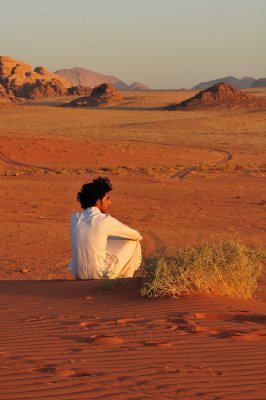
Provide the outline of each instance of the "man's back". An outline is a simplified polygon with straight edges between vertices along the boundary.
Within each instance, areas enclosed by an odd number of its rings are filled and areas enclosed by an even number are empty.
[[[106,262],[107,258],[107,240],[109,236],[116,236],[133,240],[141,240],[141,235],[137,231],[128,227],[109,215],[103,213],[96,207],[90,207],[82,212],[73,214],[71,221],[71,232],[72,254],[72,259],[69,265],[69,269],[75,277],[82,279],[100,279],[107,266]]]

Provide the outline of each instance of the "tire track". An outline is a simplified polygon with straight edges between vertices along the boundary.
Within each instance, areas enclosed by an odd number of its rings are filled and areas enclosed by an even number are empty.
[[[168,178],[173,179],[178,178],[182,180],[193,171],[197,171],[201,168],[198,166],[191,166],[175,173]],[[209,151],[214,151],[223,154],[223,159],[219,160],[214,163],[216,165],[232,160],[233,158],[232,154],[227,150],[215,148],[216,149],[209,149]],[[151,144],[156,144],[173,147],[178,147],[177,145],[169,143],[158,142],[154,142],[142,140],[139,140],[131,139],[130,142],[135,142]]]
[[[194,171],[196,171],[200,170],[200,167],[198,166],[191,166],[193,167],[189,167],[178,172],[171,176],[172,179],[177,178],[178,178],[181,180],[182,180],[189,174]],[[223,149],[210,149],[210,151],[213,151],[221,153],[225,156],[220,160],[214,163],[215,165],[230,161],[230,160],[234,159],[233,158],[232,154],[228,151]]]
[[[0,161],[1,159],[4,163],[15,166],[20,166],[30,168],[35,168],[41,170],[53,172],[58,172],[57,170],[44,166],[39,166],[34,164],[22,163],[18,161],[14,160],[13,160],[5,155],[4,153],[0,151]]]
[[[233,158],[232,154],[228,151],[223,149],[214,149],[212,150],[223,154],[224,154],[224,158],[221,160],[216,162],[216,164],[220,163],[227,162],[233,159]]]
[[[175,173],[176,174],[171,175],[170,177],[171,179],[178,178],[181,180],[182,180],[189,174],[194,171],[200,170],[198,166],[193,166],[188,168],[187,168]]]
[[[18,161],[13,160],[0,151],[0,160],[10,165],[16,166],[20,166],[30,168],[34,168],[39,170],[48,171],[56,173],[58,172],[58,170],[44,166],[39,166],[34,164],[22,163]],[[199,171],[201,166],[194,166],[196,165],[189,167],[175,173],[168,178],[173,179],[178,178],[182,180],[193,171]],[[210,151],[214,151],[223,154],[223,159],[219,160],[214,163],[216,165],[227,162],[233,159],[232,154],[228,151],[223,149],[219,149],[209,149]],[[126,142],[132,142],[152,144],[156,144],[173,147],[178,147],[177,145],[159,142],[153,142],[141,140],[135,140],[133,139]]]

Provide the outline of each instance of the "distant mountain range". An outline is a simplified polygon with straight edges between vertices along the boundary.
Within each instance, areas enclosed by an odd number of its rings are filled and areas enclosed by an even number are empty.
[[[233,76],[230,76],[226,77],[220,78],[205,82],[202,82],[196,85],[191,89],[196,90],[203,90],[208,88],[218,83],[223,82],[231,85],[237,88],[241,89],[250,88],[261,87],[265,87],[266,85],[266,78],[257,79],[250,77],[244,77],[240,79],[239,79]]]
[[[74,67],[76,68],[58,70],[54,73],[69,81],[73,86],[81,86],[94,88],[95,87],[102,83],[106,83],[110,84],[119,90],[150,90],[147,86],[139,82],[134,82],[130,85],[128,85],[117,77],[102,74],[86,69],[78,67]]]
[[[255,80],[255,81],[252,86],[252,87],[256,88],[254,87],[266,87],[266,78],[260,78],[262,79]]]

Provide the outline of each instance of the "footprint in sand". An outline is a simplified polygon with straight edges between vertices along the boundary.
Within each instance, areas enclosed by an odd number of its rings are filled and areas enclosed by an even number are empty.
[[[146,341],[142,342],[143,346],[156,346],[166,348],[172,347],[175,344],[172,342],[157,341],[149,340],[151,341]]]
[[[253,329],[249,330],[245,329],[241,330],[231,329],[233,330],[226,330],[219,328],[214,327],[202,326],[196,327],[196,332],[205,332],[209,334],[223,339],[230,338],[236,341],[262,341],[266,340],[266,330],[258,329],[254,329],[254,324],[261,325],[266,325],[266,314],[260,314],[250,313],[245,310],[242,314],[210,313],[197,313],[193,316],[199,319],[212,319],[242,323],[253,323]]]
[[[116,323],[122,325],[127,325],[134,326],[138,324],[144,324],[148,322],[148,320],[147,319],[139,318],[121,318],[116,320]]]
[[[266,316],[265,314],[261,314],[249,313],[247,314],[235,314],[233,318],[233,321],[238,322],[249,322],[266,325]]]
[[[72,369],[67,369],[63,370],[59,370],[57,371],[57,375],[64,377],[72,377],[76,378],[81,377],[91,376],[92,374],[89,373],[84,371],[79,371]]]
[[[199,319],[213,319],[227,321],[239,322],[243,323],[246,322],[251,322],[261,324],[266,324],[266,315],[264,314],[259,314],[251,313],[244,311],[244,312],[240,314],[216,313],[197,313],[193,316]]]
[[[224,331],[220,328],[205,326],[197,326],[196,328],[195,326],[195,331],[201,333],[201,332],[211,334],[217,334],[222,332]]]
[[[83,321],[79,323],[79,326],[82,328],[87,328],[96,326],[97,324],[94,323],[96,322],[88,321]]]
[[[222,339],[230,339],[228,338],[238,341],[253,341],[266,340],[266,331],[259,330],[255,331],[242,330],[230,329],[232,330],[227,330],[220,328],[209,326],[197,326],[194,330],[198,333],[205,333],[210,335],[210,336]]]
[[[231,338],[236,341],[266,341],[266,331],[261,331],[257,330],[259,331],[252,331],[248,332],[238,333],[236,335],[232,335]]]
[[[198,313],[194,314],[194,317],[198,319],[212,319],[228,321],[228,320],[232,320],[232,314],[222,313]]]
[[[182,371],[178,368],[177,368],[170,366],[165,366],[163,367],[159,370],[159,372],[168,374],[179,373]]]
[[[184,316],[180,316],[176,318],[170,318],[166,321],[168,321],[168,324],[170,324],[167,330],[177,330],[179,334],[183,335],[192,334],[196,333],[196,326],[188,320],[184,318],[182,317]]]
[[[253,341],[266,340],[266,333],[263,334],[258,331],[237,330],[234,329],[230,330],[222,330],[221,328],[220,332],[214,333],[216,332],[210,333],[211,336],[222,339],[232,339],[236,341]]]
[[[62,377],[73,377],[77,378],[78,377],[91,376],[92,374],[85,371],[83,371],[72,369],[66,369],[58,368],[58,367],[54,365],[48,364],[49,365],[44,365],[31,370],[32,371],[50,375],[54,375]]]
[[[124,343],[124,340],[121,338],[115,336],[97,335],[92,335],[94,336],[90,336],[89,341],[90,343],[99,345],[108,346],[118,345]]]
[[[51,364],[46,364],[48,365],[39,366],[35,368],[32,369],[32,371],[39,372],[45,374],[55,374],[57,370],[57,368],[56,366]]]
[[[80,321],[82,322],[74,321],[62,321],[61,324],[64,328],[65,330],[70,331],[75,331],[77,327],[79,327],[85,329],[90,329],[88,328],[94,329],[95,326],[97,326],[97,322],[96,324],[95,321]]]
[[[179,318],[170,318],[169,317],[168,322],[176,324],[184,324],[188,323],[188,320],[187,320],[183,318],[177,317]]]

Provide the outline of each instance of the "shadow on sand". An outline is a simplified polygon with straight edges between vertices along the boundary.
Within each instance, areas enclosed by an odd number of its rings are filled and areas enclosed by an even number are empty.
[[[110,280],[107,286],[105,280],[37,280],[12,280],[0,281],[0,295],[17,298],[21,296],[44,297],[59,299],[76,299],[85,298],[89,296],[94,296],[111,295],[121,301],[121,298],[129,300],[141,298],[140,292],[142,285],[142,278],[125,278]]]

